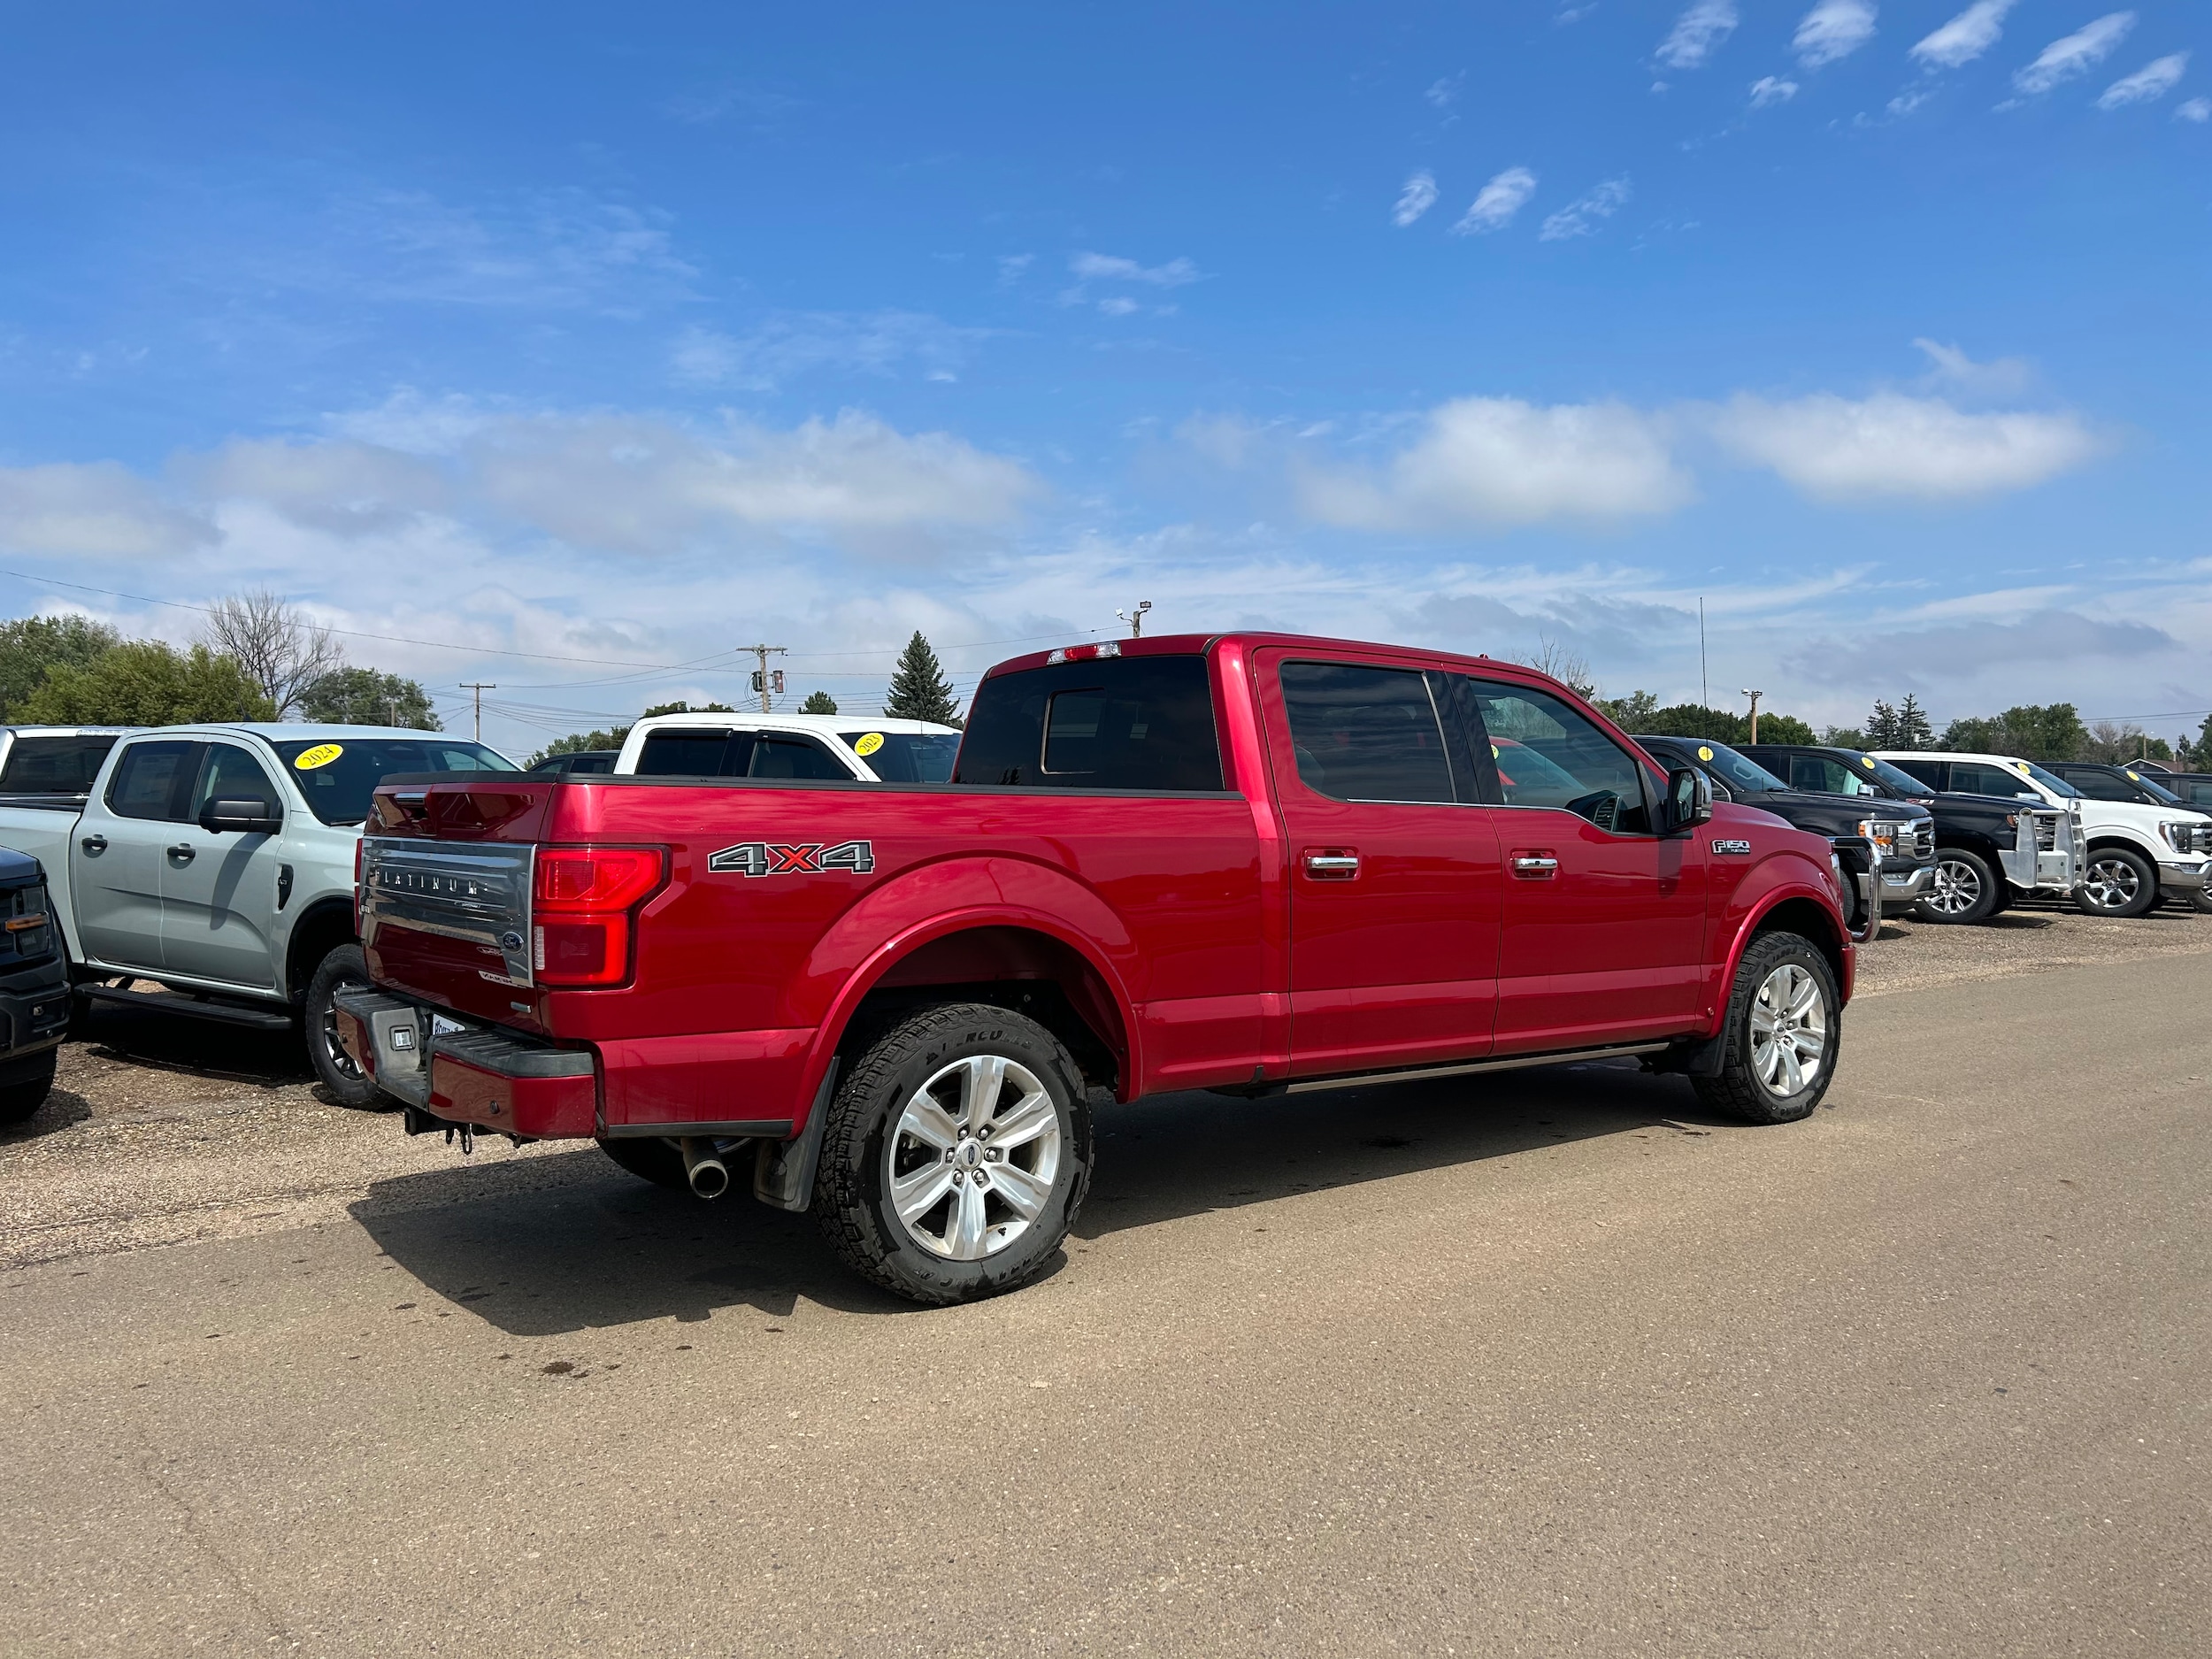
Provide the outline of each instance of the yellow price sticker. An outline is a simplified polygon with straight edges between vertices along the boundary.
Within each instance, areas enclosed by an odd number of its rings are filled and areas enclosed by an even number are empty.
[[[855,752],[862,757],[872,756],[883,747],[885,738],[881,733],[871,732],[861,736],[854,745]]]
[[[2132,771],[2129,771],[2126,775],[2131,780],[2140,781],[2139,774]]]
[[[1701,746],[1696,751],[1698,758],[1704,762],[1711,762],[1714,757],[1714,751],[1710,747]]]
[[[302,752],[293,763],[296,769],[303,771],[314,770],[326,765],[339,758],[343,753],[342,746],[336,743],[324,743],[311,748]]]
[[[1873,769],[1877,764],[1871,756],[1861,757],[1863,765],[1868,769]]]

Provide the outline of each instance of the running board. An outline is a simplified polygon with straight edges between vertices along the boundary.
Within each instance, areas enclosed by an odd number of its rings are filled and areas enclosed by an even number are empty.
[[[1292,1094],[1536,1067],[1608,1058],[1640,1056],[1663,1051],[1675,1045],[1671,1040],[1640,1044],[1516,1056],[1455,1064],[1294,1081],[1285,1086],[1283,1092]]]
[[[289,1031],[295,1024],[291,1016],[267,1010],[202,1000],[169,992],[141,993],[111,987],[80,986],[79,994],[89,1000],[113,1006],[130,1007],[272,1031]]]

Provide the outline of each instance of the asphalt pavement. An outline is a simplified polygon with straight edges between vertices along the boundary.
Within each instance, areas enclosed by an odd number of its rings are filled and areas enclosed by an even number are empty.
[[[1165,1653],[2186,1655],[2212,1651],[2211,1047],[2200,954],[1939,984],[1855,1004],[1830,1104],[1803,1125],[1742,1129],[1702,1117],[1684,1083],[1603,1065],[1250,1102],[1180,1095],[1106,1113],[1094,1196],[1057,1271],[1009,1299],[926,1311],[880,1298],[840,1271],[803,1217],[662,1194],[582,1149],[537,1149],[494,1171],[419,1142],[349,1194],[192,1242],[87,1240],[0,1274],[0,1628],[19,1653]],[[273,1113],[267,1156],[286,1158],[312,1122]]]

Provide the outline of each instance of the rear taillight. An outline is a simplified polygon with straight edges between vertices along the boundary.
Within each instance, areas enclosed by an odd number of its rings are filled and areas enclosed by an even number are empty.
[[[542,846],[537,849],[533,892],[532,968],[535,982],[554,987],[618,984],[627,974],[632,918],[636,908],[662,885],[666,871],[665,849],[655,847]]]

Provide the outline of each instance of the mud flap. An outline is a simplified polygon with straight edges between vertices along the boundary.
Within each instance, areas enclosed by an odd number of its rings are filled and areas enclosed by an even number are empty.
[[[833,1059],[818,1088],[803,1131],[793,1140],[780,1141],[764,1140],[757,1143],[753,1192],[756,1200],[771,1207],[799,1213],[810,1209],[827,1118],[827,1111],[841,1067],[841,1056]]]

